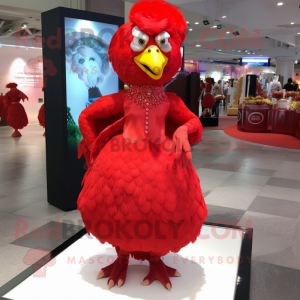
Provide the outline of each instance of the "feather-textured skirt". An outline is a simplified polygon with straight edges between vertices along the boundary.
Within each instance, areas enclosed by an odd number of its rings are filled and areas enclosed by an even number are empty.
[[[83,188],[78,199],[78,208],[86,227],[87,231],[99,239],[101,243],[107,242],[130,253],[139,252],[155,253],[162,256],[171,251],[176,253],[183,247],[196,240],[199,235],[203,223],[207,216],[207,209],[201,189],[199,177],[190,161],[185,169],[180,162],[175,160],[175,151],[171,149],[171,140],[159,145],[153,144],[146,139],[135,144],[131,144],[124,140],[122,135],[117,135],[105,145],[85,176]]]
[[[14,128],[15,130],[22,129],[28,125],[28,118],[24,108],[22,104],[20,103],[13,103],[15,102],[11,103],[8,109],[7,119],[7,123],[8,123],[10,127]]]
[[[39,110],[38,116],[38,120],[40,125],[41,126],[45,128],[45,114],[44,105],[43,103]]]

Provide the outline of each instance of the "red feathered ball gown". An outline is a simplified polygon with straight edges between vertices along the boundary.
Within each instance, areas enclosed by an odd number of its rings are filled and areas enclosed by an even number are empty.
[[[43,103],[39,110],[38,116],[38,120],[41,127],[42,126],[44,129],[45,127],[45,114],[44,105]],[[45,136],[45,131],[43,135]]]
[[[175,130],[182,125],[186,125],[188,129],[188,137],[190,144],[196,143],[201,139],[202,127],[198,118],[188,110],[180,98],[172,93],[163,94],[161,102],[158,95],[158,105],[149,107],[130,95],[130,91],[103,97],[84,110],[79,118],[79,125],[84,139],[79,146],[80,154],[84,152],[89,168],[84,179],[84,185],[78,200],[78,206],[87,230],[99,239],[101,243],[107,242],[114,246],[130,253],[137,258],[147,258],[148,253],[154,253],[160,256],[165,255],[170,251],[177,252],[183,247],[196,240],[199,235],[203,223],[207,215],[207,210],[201,190],[199,178],[191,162],[184,168],[181,161],[176,160],[171,138]]]
[[[8,112],[7,121],[9,125],[10,126],[15,129],[15,132],[18,132],[19,129],[22,129],[28,125],[28,118],[24,108],[22,104],[18,102],[11,102],[10,107],[9,105]]]
[[[1,92],[0,99],[0,113],[1,121],[6,121],[7,117],[7,110],[4,100],[5,98],[3,94]]]
[[[8,125],[14,129],[15,129],[15,131],[12,135],[12,137],[16,137],[21,136],[21,133],[17,130],[22,129],[28,125],[28,118],[25,110],[23,106],[19,101],[24,100],[29,98],[22,92],[15,87],[10,87],[10,91],[6,93],[5,97],[8,108],[7,111],[7,119]]]

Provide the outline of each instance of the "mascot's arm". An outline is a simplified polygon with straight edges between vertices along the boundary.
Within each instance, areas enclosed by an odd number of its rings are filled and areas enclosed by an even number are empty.
[[[190,145],[192,145],[199,142],[201,139],[203,128],[201,123],[198,117],[194,114],[187,108],[182,100],[176,94],[172,93],[167,93],[170,101],[170,107],[167,116],[166,120],[167,124],[166,129],[168,129],[169,122],[171,127],[171,132],[174,131],[173,135],[173,139],[175,143],[176,158],[178,159],[182,158],[182,161],[184,168],[189,160],[190,162],[192,158]]]
[[[98,136],[104,129],[112,124],[123,116],[123,100],[124,90],[114,94],[104,96],[98,99],[85,109],[82,112],[79,117],[79,128],[83,138],[79,145],[78,152],[79,159],[83,153],[89,167],[90,163],[90,154],[92,147],[93,143]]]

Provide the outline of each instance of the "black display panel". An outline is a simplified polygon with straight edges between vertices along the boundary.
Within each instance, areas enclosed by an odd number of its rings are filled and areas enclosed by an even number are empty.
[[[65,211],[76,209],[78,196],[81,190],[81,182],[86,170],[85,157],[77,158],[77,147],[82,138],[78,126],[78,118],[82,110],[104,95],[115,93],[125,87],[113,70],[108,60],[107,50],[112,36],[124,22],[124,18],[59,7],[52,10],[42,13],[43,51],[44,63],[44,80],[46,148],[48,202],[53,205]],[[52,67],[50,74],[48,66]]]

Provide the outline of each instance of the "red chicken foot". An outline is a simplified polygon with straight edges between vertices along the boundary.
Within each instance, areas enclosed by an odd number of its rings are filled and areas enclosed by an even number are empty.
[[[162,284],[167,290],[171,291],[172,285],[171,280],[170,282],[170,277],[181,277],[181,275],[177,270],[172,268],[165,265],[159,256],[155,255],[151,255],[149,260],[150,266],[150,270],[148,275],[144,278],[142,283],[140,284],[144,286],[149,285],[155,280],[159,280]]]
[[[117,286],[120,287],[125,283],[128,266],[129,258],[129,253],[120,249],[117,259],[111,264],[101,270],[97,276],[97,280],[101,278],[105,278],[109,277],[107,282],[108,288],[109,289],[111,289],[117,282]]]

